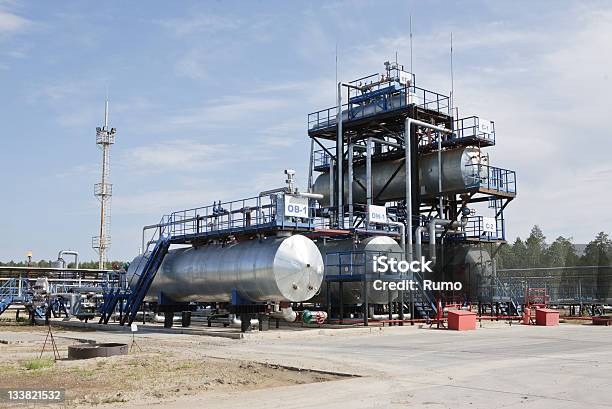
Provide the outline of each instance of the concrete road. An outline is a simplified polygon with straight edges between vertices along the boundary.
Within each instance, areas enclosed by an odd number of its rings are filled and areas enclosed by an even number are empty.
[[[351,334],[342,330],[333,335],[241,340],[201,346],[209,356],[246,359],[298,367],[354,374],[360,376],[338,381],[226,394],[208,393],[181,398],[155,406],[161,408],[182,408],[186,407],[267,409],[274,408],[479,408],[590,408],[612,408],[612,328],[569,324],[556,327],[541,327],[487,323],[476,331],[459,332],[411,327],[391,328],[377,334]]]

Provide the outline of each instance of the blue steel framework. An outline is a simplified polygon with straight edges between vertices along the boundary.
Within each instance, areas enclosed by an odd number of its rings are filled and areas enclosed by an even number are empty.
[[[346,102],[341,105],[340,116],[338,106],[316,111],[308,115],[307,126],[309,136],[312,140],[311,149],[311,182],[313,172],[334,172],[331,199],[329,208],[323,210],[330,216],[331,224],[346,229],[345,220],[349,220],[349,230],[363,224],[363,218],[355,217],[355,208],[365,209],[373,202],[370,198],[367,203],[355,203],[349,195],[349,203],[342,203],[342,217],[334,207],[339,203],[340,192],[345,190],[337,184],[344,184],[338,176],[339,168],[350,174],[353,165],[406,157],[406,144],[411,145],[413,174],[417,172],[416,164],[420,154],[469,146],[482,148],[494,146],[496,141],[495,123],[475,116],[459,117],[458,110],[448,96],[415,86],[415,74],[405,73],[402,81],[403,66],[386,62],[386,72],[375,74],[353,81],[346,85]],[[444,206],[444,218],[457,221],[473,203],[488,202],[495,215],[495,233],[484,229],[482,216],[472,214],[465,227],[454,233],[444,231],[443,235],[449,239],[446,243],[491,243],[498,245],[505,242],[505,222],[503,211],[517,193],[515,171],[491,166],[487,163],[467,164],[466,173],[474,176],[463,190],[427,196],[419,195],[418,178],[412,180],[413,226],[424,225],[435,210],[441,195]],[[407,140],[404,124],[408,117],[452,130],[449,135],[417,126],[410,130],[413,139]],[[386,204],[392,218],[405,222],[405,201],[399,198],[396,202]],[[337,153],[338,147],[342,148],[341,169]],[[338,281],[341,277],[326,276],[326,280]],[[325,141],[336,141],[335,146],[331,146]],[[342,136],[338,138],[338,128],[342,129]],[[342,119],[342,127],[338,126],[338,118]],[[373,198],[377,192],[371,192]]]

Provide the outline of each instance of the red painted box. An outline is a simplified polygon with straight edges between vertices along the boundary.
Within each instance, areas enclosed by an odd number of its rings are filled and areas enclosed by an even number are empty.
[[[559,325],[559,311],[557,310],[540,308],[536,310],[536,325],[543,326],[555,326]]]
[[[448,310],[448,329],[455,330],[476,330],[476,313],[474,312],[462,310]]]

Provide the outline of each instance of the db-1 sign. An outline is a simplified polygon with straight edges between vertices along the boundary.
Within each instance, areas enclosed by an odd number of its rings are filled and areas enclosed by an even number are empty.
[[[309,203],[309,199],[305,197],[298,196],[284,195],[284,209],[286,217],[295,217],[308,218],[309,216],[308,207]]]
[[[387,217],[386,207],[382,206],[370,205],[368,211],[368,219],[370,223],[378,223],[385,224],[388,222]]]

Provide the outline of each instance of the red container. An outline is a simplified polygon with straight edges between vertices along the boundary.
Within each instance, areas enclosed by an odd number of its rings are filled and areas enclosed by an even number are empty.
[[[476,313],[474,312],[462,310],[448,310],[448,329],[455,330],[476,330]]]
[[[559,325],[559,311],[551,309],[538,308],[540,309],[536,309],[536,325],[543,326],[555,326]]]

